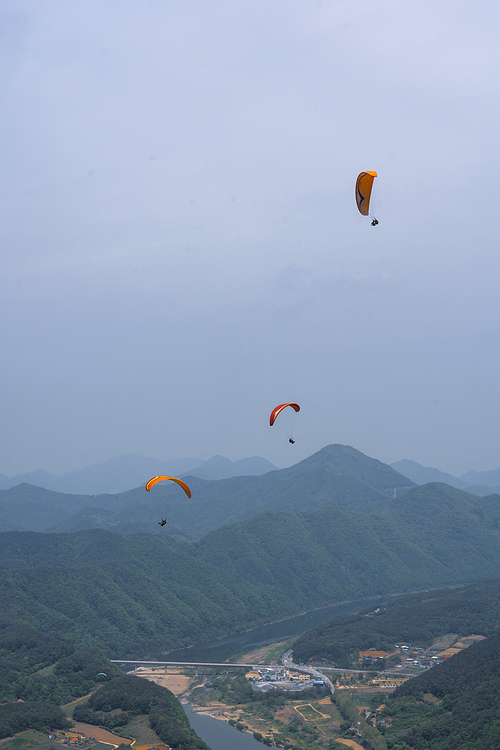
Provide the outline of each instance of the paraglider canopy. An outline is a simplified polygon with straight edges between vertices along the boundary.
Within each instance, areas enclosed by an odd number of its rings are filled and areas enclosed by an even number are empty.
[[[373,171],[364,171],[359,174],[357,178],[355,191],[356,203],[359,211],[362,215],[367,216],[369,215],[370,200],[374,179],[377,175],[377,172]]]
[[[172,481],[178,484],[185,492],[188,497],[191,498],[191,491],[189,487],[186,483],[179,479],[170,476],[162,475],[158,475],[149,480],[144,488],[148,491],[157,483],[161,481],[168,480]]]
[[[286,403],[279,405],[272,410],[270,417],[270,426],[274,426],[273,425],[277,417],[285,408],[290,407],[296,412],[300,412],[300,406],[296,403]]]

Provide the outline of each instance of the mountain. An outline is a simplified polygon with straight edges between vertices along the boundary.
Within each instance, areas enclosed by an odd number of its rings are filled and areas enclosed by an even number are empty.
[[[474,471],[471,471],[461,475],[460,480],[469,485],[484,485],[492,487],[496,487],[500,486],[500,467],[494,470],[478,472]]]
[[[0,488],[5,489],[24,483],[63,493],[91,495],[105,493],[119,493],[146,483],[149,478],[158,474],[170,474],[175,476],[185,473],[202,465],[204,461],[188,458],[165,462],[155,459],[129,454],[113,458],[103,463],[89,466],[81,469],[77,469],[58,475],[51,474],[42,469],[24,474],[19,474],[10,478],[0,475]]]
[[[7,490],[0,490],[0,529],[5,531],[12,530],[22,531],[27,530],[44,530],[69,518],[80,511],[88,505],[90,500],[88,495],[70,495],[59,493],[36,486],[23,483]]]
[[[414,482],[420,485],[430,482],[443,482],[459,489],[466,489],[468,484],[450,474],[441,471],[435,468],[431,468],[422,466],[416,462],[406,459],[404,459],[391,464],[391,467],[405,476],[409,478]]]
[[[455,633],[460,638],[475,633],[490,637],[500,630],[500,579],[496,578],[446,590],[429,590],[406,596],[399,597],[374,611],[367,610],[360,613],[337,616],[302,634],[293,645],[294,662],[316,664],[321,661],[350,669],[357,662],[359,651],[371,649],[392,652],[396,642],[403,642],[422,647],[428,647],[445,633]]]
[[[278,469],[272,463],[261,457],[255,457],[243,459],[233,462],[219,455],[217,455],[204,462],[198,467],[180,474],[181,477],[189,475],[208,480],[216,480],[230,478],[240,476],[259,476]]]
[[[451,658],[401,685],[384,702],[383,717],[390,718],[391,726],[386,729],[387,746],[406,750],[473,750],[478,747],[487,750],[496,750],[500,745],[500,730],[498,698],[500,691],[500,634],[497,634],[462,651]]]
[[[221,479],[245,475],[260,475],[278,468],[266,460],[259,457],[248,458],[234,462],[220,456],[215,456],[207,461],[189,458],[165,462],[155,459],[130,454],[126,454],[101,463],[57,475],[52,474],[42,469],[10,477],[0,474],[0,489],[8,489],[22,483],[26,483],[54,491],[71,494],[85,494],[89,495],[121,493],[144,484],[153,476],[164,474],[179,477],[189,474],[206,479]]]
[[[99,529],[57,534],[10,531],[0,535],[0,602],[17,616],[38,626],[42,631],[71,643],[102,649],[118,658],[144,658],[295,615],[307,610],[349,600],[468,583],[497,576],[500,565],[500,497],[480,498],[444,484],[436,483],[411,488],[403,495],[368,504],[369,512],[329,503],[309,512],[269,510],[215,530],[193,543],[182,542],[165,535],[137,534],[122,536]],[[326,451],[327,467],[337,450]],[[324,467],[317,453],[312,462]],[[296,477],[305,469],[298,463]],[[384,469],[377,480],[386,481]]]
[[[500,469],[484,472],[469,472],[458,478],[434,468],[424,467],[416,462],[406,459],[404,459],[391,464],[391,467],[416,483],[421,485],[430,482],[442,482],[459,489],[463,489],[473,494],[480,496],[490,495],[492,492],[500,493]]]
[[[195,540],[218,528],[242,520],[262,511],[312,511],[330,505],[338,505],[363,512],[370,512],[386,503],[389,497],[406,492],[414,484],[386,465],[348,446],[331,445],[291,467],[266,473],[260,476],[243,476],[220,480],[200,479],[191,475],[184,477],[193,492],[189,500],[176,484],[169,482],[159,483],[148,493],[143,486],[119,494],[88,497],[44,494],[25,485],[0,492],[0,520],[3,529],[69,532],[92,528],[104,528],[120,534],[164,532],[157,526],[161,517],[167,520],[165,531],[178,539]],[[34,515],[24,509],[33,507],[33,495],[39,504]],[[61,515],[59,523],[54,521],[58,508]]]

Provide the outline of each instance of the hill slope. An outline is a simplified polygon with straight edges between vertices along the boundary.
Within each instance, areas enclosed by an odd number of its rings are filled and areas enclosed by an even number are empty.
[[[391,464],[391,467],[416,483],[421,485],[431,482],[441,482],[479,496],[483,496],[500,492],[500,469],[487,472],[469,472],[458,478],[434,468],[424,467],[413,461],[404,459]]]
[[[0,617],[0,703],[0,739],[31,728],[46,732],[54,728],[69,729],[71,725],[65,718],[68,712],[55,708],[92,693],[88,701],[75,707],[74,719],[78,710],[84,716],[83,721],[111,728],[123,726],[132,717],[139,714],[149,716],[150,727],[171,747],[186,750],[208,750],[207,746],[190,727],[187,717],[178,699],[168,689],[136,677],[125,676],[118,667],[96,651],[76,648],[43,634],[9,615]]]
[[[443,484],[415,487],[400,497],[390,500],[376,512],[366,514],[333,505],[308,513],[267,511],[216,530],[194,543],[178,542],[166,536],[139,534],[123,537],[100,530],[88,530],[72,534],[49,534],[9,532],[0,535],[0,600],[15,613],[36,623],[43,631],[75,643],[84,643],[121,657],[141,658],[290,616],[309,609],[363,597],[471,582],[487,577],[496,577],[500,568],[500,539],[497,498],[478,498]],[[480,512],[477,504],[487,502]]]
[[[326,662],[348,668],[357,662],[359,651],[373,649],[391,652],[396,642],[404,642],[423,647],[431,646],[434,640],[445,633],[455,633],[461,637],[474,633],[490,636],[500,631],[500,579],[496,578],[457,588],[419,592],[390,602],[376,611],[338,616],[306,632],[298,638],[293,647],[294,661],[309,663]]]
[[[243,476],[222,480],[205,480],[191,476],[185,478],[192,489],[192,500],[187,499],[179,487],[170,482],[157,484],[149,494],[141,487],[116,495],[102,495],[85,498],[81,496],[53,496],[32,490],[27,485],[0,492],[0,521],[3,529],[69,532],[92,528],[104,528],[122,534],[162,532],[157,525],[160,518],[167,518],[166,529],[171,536],[186,540],[195,540],[218,528],[247,518],[258,512],[270,510],[294,511],[315,510],[333,504],[363,512],[370,512],[383,506],[389,497],[406,492],[414,484],[386,465],[347,446],[331,445],[290,468],[270,472],[260,476]],[[32,497],[36,493],[37,515],[31,515]],[[53,521],[59,510],[61,516],[59,523]]]
[[[500,745],[500,633],[467,649],[425,673],[403,684],[387,700],[383,715],[391,717],[393,724],[387,732],[388,748],[393,741],[400,750],[475,750],[497,750]]]
[[[414,482],[421,485],[431,482],[442,482],[459,489],[467,489],[467,483],[450,474],[441,471],[435,468],[425,467],[413,461],[406,459],[401,460],[391,464],[392,468],[410,479]]]
[[[220,456],[215,456],[207,461],[189,458],[166,462],[132,454],[125,454],[104,462],[56,475],[41,469],[12,477],[0,474],[0,489],[8,489],[24,483],[59,492],[70,494],[114,494],[124,492],[145,483],[152,476],[163,474],[183,477],[190,472],[203,479],[220,479],[238,476],[263,474],[278,468],[266,460],[259,457],[248,458],[233,462]]]

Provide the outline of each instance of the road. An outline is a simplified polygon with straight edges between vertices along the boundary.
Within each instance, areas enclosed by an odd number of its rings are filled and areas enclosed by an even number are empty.
[[[277,664],[247,663],[231,663],[227,662],[219,663],[215,662],[165,661],[125,660],[116,659],[111,661],[117,664],[140,666],[146,666],[201,667],[243,668],[247,670],[263,668],[275,669]],[[324,681],[327,685],[332,693],[334,692],[334,686],[330,679],[319,669],[315,667],[308,667],[296,664],[291,659],[292,650],[288,650],[281,658],[282,663],[285,668],[309,674],[315,679]],[[367,673],[367,670],[334,668],[328,667],[328,672],[350,673]],[[399,676],[406,676],[410,677],[415,676],[414,673],[405,673],[401,671],[387,671],[383,674],[393,674]]]

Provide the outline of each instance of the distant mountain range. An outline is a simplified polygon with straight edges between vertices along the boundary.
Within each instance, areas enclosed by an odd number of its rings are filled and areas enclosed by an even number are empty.
[[[193,541],[220,527],[243,520],[261,511],[285,511],[298,512],[313,511],[333,504],[366,513],[382,507],[392,497],[405,492],[415,484],[387,465],[368,457],[350,446],[332,445],[291,467],[255,476],[247,475],[218,480],[196,477],[193,472],[185,477],[193,493],[189,500],[179,487],[171,482],[159,483],[147,493],[143,485],[119,494],[81,495],[59,493],[24,483],[0,492],[0,530],[59,532],[71,532],[94,528],[106,529],[122,535],[141,533],[165,533],[186,541]],[[206,473],[211,469],[236,471],[241,466],[251,469],[250,461],[263,468],[264,459],[251,459],[228,466],[227,459],[216,457],[197,468],[198,473]],[[168,520],[165,529],[157,525],[162,518]]]
[[[125,454],[101,463],[55,475],[42,469],[9,477],[0,473],[0,490],[7,489],[25,483],[56,492],[79,495],[119,494],[143,485],[153,476],[163,474],[179,477],[192,476],[207,480],[220,480],[243,476],[260,476],[269,472],[279,470],[272,463],[258,456],[235,461],[217,455],[206,461],[193,458],[185,458],[167,462],[132,454]],[[471,471],[457,477],[435,468],[425,467],[414,461],[404,459],[390,464],[391,468],[414,483],[421,485],[430,482],[442,482],[477,495],[482,496],[496,492],[500,493],[500,467],[490,471],[477,472]]]
[[[500,493],[500,467],[494,470],[479,472],[471,471],[457,477],[434,468],[425,467],[413,461],[404,459],[391,464],[392,468],[410,479],[417,484],[421,485],[430,482],[443,482],[459,489],[462,489],[479,496],[489,495],[493,492]]]
[[[161,474],[172,475],[178,477],[188,474],[210,480],[222,479],[244,475],[260,475],[278,468],[262,457],[247,458],[234,462],[217,455],[206,461],[190,458],[186,458],[167,462],[130,454],[125,454],[102,463],[75,470],[58,475],[51,474],[42,469],[10,477],[0,474],[0,489],[7,489],[25,483],[62,493],[94,495],[106,493],[115,494],[127,491],[147,482],[151,477]]]
[[[181,542],[166,534],[136,533],[124,536],[97,528],[68,533],[3,532],[0,536],[0,601],[4,608],[44,631],[71,643],[101,648],[118,658],[147,658],[173,649],[210,640],[342,601],[468,583],[497,576],[500,569],[500,496],[478,497],[440,482],[410,487],[393,497],[395,481],[408,482],[389,468],[343,446],[329,446],[300,464],[291,482],[273,484],[276,491],[299,484],[296,495],[276,495],[278,509],[264,510],[255,513],[240,502],[239,513],[247,512],[247,518],[228,525],[229,492],[218,506],[214,496],[191,501],[191,524],[205,504],[204,526],[213,511],[212,523],[220,526],[192,543]],[[233,484],[242,478],[212,482],[191,478],[197,489]],[[346,472],[354,466],[381,489],[376,489],[355,475],[337,475],[342,465]],[[307,498],[303,495],[304,486],[316,486]],[[187,501],[176,499],[175,507],[187,507]],[[266,476],[277,481],[284,470]],[[271,487],[260,486],[261,498]],[[265,479],[245,477],[246,483]]]

